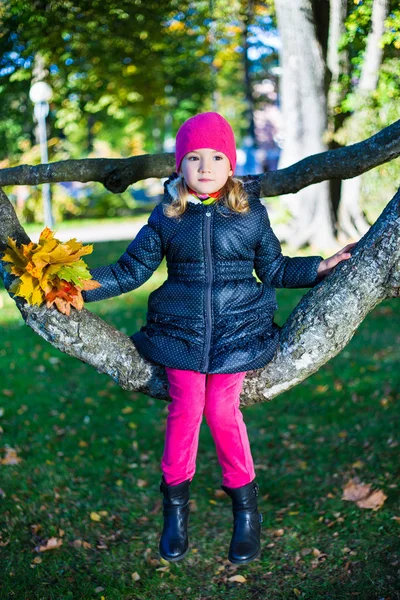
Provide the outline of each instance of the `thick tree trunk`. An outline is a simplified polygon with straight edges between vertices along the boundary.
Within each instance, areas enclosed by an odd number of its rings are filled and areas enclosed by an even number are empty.
[[[349,118],[350,123],[346,124],[349,130],[348,140],[354,143],[360,139],[363,119],[363,105],[367,96],[376,89],[382,56],[382,50],[380,43],[384,30],[384,23],[388,9],[388,0],[374,0],[371,21],[371,30],[367,38],[367,44],[358,87],[356,92],[357,98],[357,109],[355,114]],[[341,189],[341,196],[338,213],[338,223],[339,237],[356,239],[367,231],[369,226],[364,217],[360,208],[361,178],[360,176],[351,180],[343,181]]]
[[[400,191],[393,199],[379,219],[357,246],[351,259],[341,263],[332,274],[305,295],[281,330],[279,347],[273,360],[264,368],[249,372],[246,377],[241,398],[242,406],[269,400],[302,381],[339,352],[347,344],[366,315],[386,297],[400,296]],[[87,310],[77,311],[73,309],[69,317],[59,313],[54,309],[31,306],[14,296],[23,319],[31,328],[58,349],[91,365],[99,372],[109,374],[123,389],[140,391],[156,398],[168,399],[167,382],[163,368],[151,364],[140,357],[130,339]],[[6,195],[0,192],[0,252],[4,251],[8,235],[21,243],[26,243],[28,238],[18,221],[13,208]],[[0,262],[0,274],[8,290],[12,279]]]
[[[326,68],[322,47],[317,38],[312,4],[311,0],[276,0],[276,7],[279,30],[282,42],[281,60],[282,66],[281,88],[282,112],[284,127],[284,146],[279,165],[280,168],[292,164],[309,155],[325,151],[327,147],[323,140],[327,125]],[[288,199],[286,204],[294,216],[294,223],[288,241],[291,247],[296,248],[308,243],[320,248],[335,247],[333,215],[331,209],[329,186],[326,181],[311,187]]]

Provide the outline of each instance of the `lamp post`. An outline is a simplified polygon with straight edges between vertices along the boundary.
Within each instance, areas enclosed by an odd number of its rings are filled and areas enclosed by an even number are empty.
[[[52,94],[52,89],[48,84],[42,81],[38,81],[32,85],[29,94],[31,100],[34,104],[34,114],[38,124],[40,149],[41,153],[41,160],[42,164],[48,164],[48,159],[46,125],[46,118],[49,112],[49,104]],[[51,191],[49,182],[42,184],[42,193],[45,225],[51,229],[54,227],[54,218],[52,213],[51,200]]]

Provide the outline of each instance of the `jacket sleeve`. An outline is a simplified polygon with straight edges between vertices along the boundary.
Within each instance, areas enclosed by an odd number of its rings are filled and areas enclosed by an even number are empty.
[[[100,283],[102,287],[92,290],[82,291],[83,302],[93,302],[117,296],[139,287],[148,279],[161,263],[164,256],[159,232],[158,213],[158,207],[155,207],[150,216],[146,225],[142,227],[135,238],[129,245],[124,253],[115,264],[90,269],[91,276]]]
[[[301,288],[314,287],[320,280],[317,271],[319,265],[323,258],[319,256],[303,257],[295,257],[293,258],[282,255],[280,243],[278,239],[272,230],[266,208],[263,206],[264,211],[262,217],[260,225],[261,229],[255,255],[255,271],[260,280],[270,285],[275,288]]]

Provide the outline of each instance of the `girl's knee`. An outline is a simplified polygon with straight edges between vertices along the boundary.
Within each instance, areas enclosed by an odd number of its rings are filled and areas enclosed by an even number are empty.
[[[204,411],[204,415],[208,424],[210,428],[228,429],[234,425],[238,417],[241,418],[241,414],[236,406],[219,404],[213,405],[206,403]]]

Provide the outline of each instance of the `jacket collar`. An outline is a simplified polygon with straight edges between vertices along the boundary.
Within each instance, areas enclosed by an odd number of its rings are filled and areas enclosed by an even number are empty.
[[[178,174],[174,172],[164,184],[164,188],[165,192],[164,197],[165,201],[171,202],[177,199],[178,195],[177,186],[181,180],[181,178]],[[189,203],[203,205],[200,199],[193,195],[189,194],[188,199]]]

